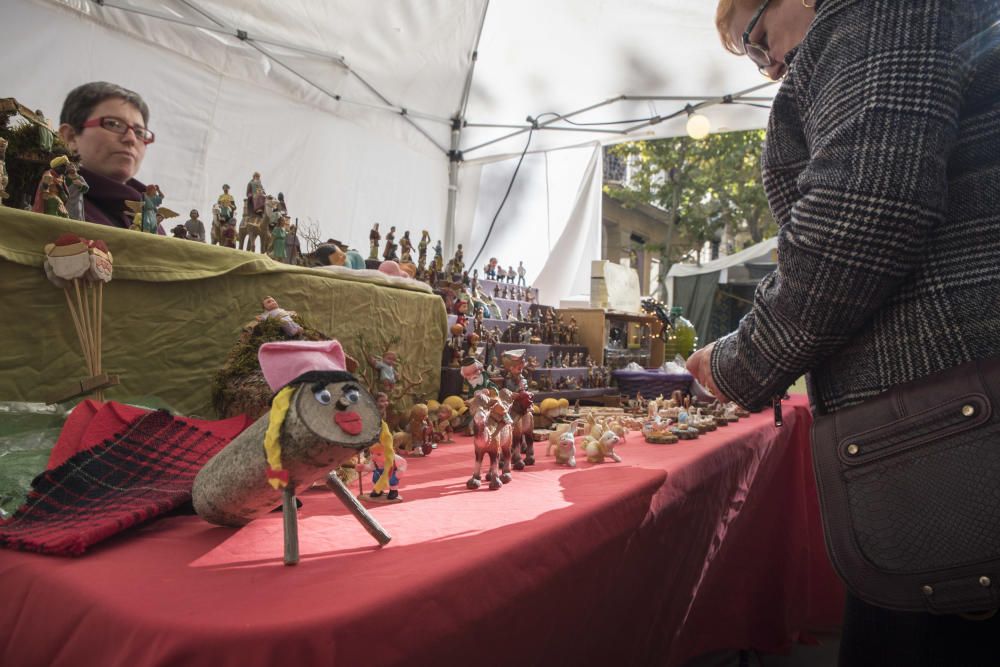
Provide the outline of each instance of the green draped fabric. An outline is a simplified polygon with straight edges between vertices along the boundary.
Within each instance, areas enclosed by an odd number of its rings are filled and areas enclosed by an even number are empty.
[[[309,325],[337,339],[365,368],[360,343],[380,355],[390,344],[399,354],[402,370],[409,378],[420,374],[425,379],[416,392],[418,399],[435,397],[439,388],[441,355],[446,336],[447,321],[442,299],[413,287],[387,285],[384,278],[283,265],[259,254],[68,220],[0,207],[0,284],[3,290],[4,315],[0,320],[0,401],[43,401],[88,374],[64,293],[44,277],[44,246],[66,231],[107,242],[114,258],[114,278],[103,289],[103,371],[121,376],[121,385],[106,392],[106,398],[118,400],[155,397],[189,415],[214,416],[210,398],[211,380],[237,339],[241,327],[261,312],[260,299],[272,294],[283,308],[298,312]]]

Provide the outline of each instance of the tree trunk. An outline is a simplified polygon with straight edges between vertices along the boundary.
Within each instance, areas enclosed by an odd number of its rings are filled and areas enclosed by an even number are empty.
[[[680,197],[682,182],[683,169],[688,146],[687,142],[682,142],[679,155],[679,163],[676,169],[676,177],[672,182],[672,197],[668,227],[666,238],[664,243],[663,256],[661,267],[661,276],[665,276],[671,267],[672,263],[670,256],[675,229],[678,223],[677,218],[680,202]]]
[[[761,211],[760,207],[755,207],[753,210],[753,215],[749,218],[747,220],[748,229],[751,235],[752,240],[754,244],[759,243],[763,240],[760,225]]]

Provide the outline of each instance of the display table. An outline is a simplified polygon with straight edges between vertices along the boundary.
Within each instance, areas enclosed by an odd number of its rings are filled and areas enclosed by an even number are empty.
[[[778,651],[805,630],[838,625],[842,595],[823,548],[807,440],[810,416],[801,397],[786,404],[784,428],[774,428],[769,414],[760,414],[694,441],[673,445],[649,445],[635,432],[619,450],[625,462],[558,467],[540,446],[537,463],[499,491],[465,489],[474,459],[468,439],[442,445],[427,458],[412,459],[402,487],[403,504],[374,507],[373,513],[394,538],[381,550],[332,495],[320,489],[304,494],[300,520],[301,564],[282,566],[281,516],[278,512],[239,530],[211,526],[192,514],[168,516],[111,539],[77,560],[0,550],[0,665],[425,665],[680,664],[693,656],[724,647]]]
[[[423,375],[424,381],[416,393],[431,398],[438,393],[440,358],[446,335],[446,316],[442,300],[422,284],[371,272],[352,272],[346,269],[310,269],[281,264],[259,254],[50,217],[0,206],[0,282],[4,289],[5,316],[0,321],[0,339],[5,347],[0,359],[0,400],[46,401],[68,383],[88,375],[63,292],[50,283],[43,272],[44,247],[65,231],[106,242],[114,256],[114,278],[104,290],[103,369],[121,376],[121,386],[107,391],[107,398],[119,400],[154,396],[182,413],[212,416],[211,383],[214,372],[221,367],[242,326],[262,312],[261,299],[271,294],[283,308],[298,312],[313,327],[341,341],[347,352],[362,361],[360,342],[379,355],[392,340],[408,378]]]

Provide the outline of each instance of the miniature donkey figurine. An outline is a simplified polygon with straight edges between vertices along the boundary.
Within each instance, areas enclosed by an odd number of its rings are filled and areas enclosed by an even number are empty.
[[[383,545],[391,538],[357,501],[332,470],[379,439],[382,423],[375,399],[346,369],[345,355],[338,341],[283,341],[261,345],[259,357],[265,378],[276,393],[270,412],[260,418],[211,459],[196,476],[192,493],[195,511],[207,521],[223,526],[242,526],[282,505],[285,535],[284,563],[291,566],[299,561],[295,494],[325,476],[330,487],[371,534]]]

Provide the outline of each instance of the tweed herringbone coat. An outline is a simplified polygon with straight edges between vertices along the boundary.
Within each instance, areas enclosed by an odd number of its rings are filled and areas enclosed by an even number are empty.
[[[1000,18],[1000,0],[821,0],[806,37],[792,55],[788,73],[774,100],[762,162],[763,182],[778,226],[778,269],[759,284],[752,309],[734,333],[718,341],[710,358],[713,376],[722,393],[746,407],[760,407],[808,370],[811,402],[819,412],[831,412],[859,402],[899,384],[970,360],[1000,355],[1000,62],[997,31],[982,33]]]

